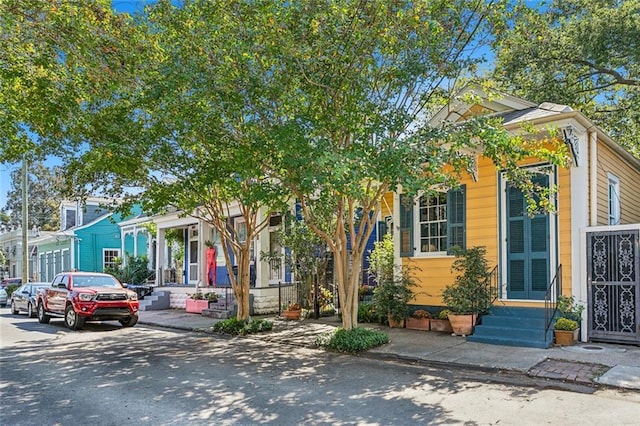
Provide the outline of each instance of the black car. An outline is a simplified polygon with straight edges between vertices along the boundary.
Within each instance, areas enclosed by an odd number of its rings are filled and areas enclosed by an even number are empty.
[[[29,317],[34,318],[36,317],[36,294],[39,289],[50,286],[50,283],[46,282],[36,282],[25,284],[16,289],[12,294],[10,303],[11,307],[11,312],[14,314],[18,314],[22,311],[27,313]]]

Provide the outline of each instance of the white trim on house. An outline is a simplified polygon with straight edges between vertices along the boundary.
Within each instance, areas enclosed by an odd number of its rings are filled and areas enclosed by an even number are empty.
[[[590,161],[586,158],[590,147],[590,132],[585,132],[578,135],[579,148],[585,157],[579,166],[570,168],[571,198],[571,272],[572,282],[567,284],[571,284],[572,294],[577,300],[586,300],[587,294],[586,281],[584,281],[581,273],[582,255],[579,243],[582,237],[581,229],[588,226],[590,221],[590,199],[597,190],[595,186],[590,188]],[[566,284],[562,286],[567,288]]]

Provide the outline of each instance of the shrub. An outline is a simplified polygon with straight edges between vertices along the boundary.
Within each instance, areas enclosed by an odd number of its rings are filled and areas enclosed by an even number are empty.
[[[210,293],[206,293],[203,295],[204,299],[205,299],[212,302],[215,302],[219,299],[218,298],[217,294],[213,292],[208,292]]]
[[[394,255],[393,240],[390,234],[386,234],[382,241],[375,242],[375,247],[369,257],[370,266],[369,268],[374,277],[376,284],[373,293],[373,302],[376,310],[381,316],[388,317],[398,322],[403,321],[409,314],[408,302],[416,296],[411,289],[417,285],[416,284],[411,274],[411,268],[398,266],[394,264]]]
[[[187,296],[191,299],[196,300],[202,300],[204,299],[204,295],[200,292],[195,292],[197,293],[190,294]]]
[[[442,294],[443,301],[451,310],[454,314],[479,314],[487,312],[493,303],[493,293],[489,283],[490,271],[488,263],[486,259],[486,248],[482,246],[478,246],[463,250],[458,249],[454,252],[456,257],[452,265],[452,272],[458,272],[456,279],[454,284],[447,285]]]
[[[127,256],[126,265],[121,263],[114,267],[105,267],[104,272],[112,274],[121,282],[131,284],[142,284],[146,282],[149,277],[153,275],[153,271],[148,269],[148,259],[144,256],[139,257]]]
[[[213,330],[217,332],[234,335],[241,335],[252,334],[272,330],[273,326],[273,322],[261,319],[254,319],[240,320],[234,317],[214,324]]]
[[[369,302],[363,302],[358,305],[358,323],[382,323],[384,319],[381,316],[375,309],[374,305]]]
[[[444,320],[448,319],[448,317],[451,312],[450,310],[446,309],[444,309],[439,312],[437,316],[438,319]]]
[[[342,328],[339,328],[332,332],[319,336],[316,342],[317,345],[335,351],[356,354],[362,352],[389,342],[388,335],[380,331],[367,329],[365,328],[357,327],[348,331]]]
[[[428,312],[422,309],[417,309],[419,310],[414,311],[411,315],[412,318],[419,319],[431,318],[431,314]]]
[[[578,323],[574,320],[573,320],[566,318],[558,318],[555,323],[554,326],[554,330],[573,331],[577,329],[578,329]]]
[[[580,303],[575,301],[575,297],[571,296],[559,295],[557,302],[557,308],[561,316],[575,321],[579,323],[582,318],[582,313],[585,307]]]

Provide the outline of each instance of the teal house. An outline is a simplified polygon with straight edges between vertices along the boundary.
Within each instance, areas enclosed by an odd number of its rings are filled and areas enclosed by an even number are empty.
[[[140,207],[135,208],[131,216],[124,218],[119,214],[113,213],[100,206],[105,200],[95,198],[87,200],[84,205],[74,202],[62,202],[60,208],[61,226],[60,231],[54,233],[39,241],[37,252],[38,259],[36,275],[39,281],[51,281],[58,272],[74,270],[92,272],[102,272],[108,267],[115,266],[129,255],[134,256],[146,256],[148,252],[149,240],[147,233],[141,232],[131,235],[123,230],[119,225],[125,219],[130,219],[141,215]]]

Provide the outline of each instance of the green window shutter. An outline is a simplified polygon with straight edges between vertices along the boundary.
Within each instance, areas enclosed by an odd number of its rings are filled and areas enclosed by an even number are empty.
[[[402,194],[400,196],[399,208],[400,216],[399,230],[400,234],[400,257],[408,257],[413,256],[413,198]]]
[[[453,246],[457,246],[462,249],[466,249],[466,185],[462,185],[461,187],[449,190],[447,193],[447,252],[451,255]]]

